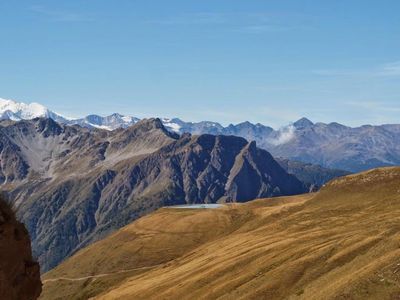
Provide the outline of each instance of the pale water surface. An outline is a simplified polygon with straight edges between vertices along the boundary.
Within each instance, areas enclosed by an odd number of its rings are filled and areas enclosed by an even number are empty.
[[[187,209],[213,209],[222,207],[224,205],[218,204],[189,204],[187,205],[182,205],[172,206],[169,208]]]

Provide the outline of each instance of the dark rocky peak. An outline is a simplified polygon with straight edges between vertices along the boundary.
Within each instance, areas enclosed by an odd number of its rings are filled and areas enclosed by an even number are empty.
[[[49,118],[35,118],[37,119],[33,119],[37,132],[38,132],[42,133],[44,137],[48,137],[52,135],[59,135],[63,132],[63,128],[56,122],[53,119]]]
[[[179,135],[168,131],[163,125],[160,119],[151,118],[153,119],[144,119],[125,129],[112,131],[110,133],[112,141],[111,146],[111,150],[117,150],[119,151],[129,145],[131,145],[132,149],[126,151],[136,151],[149,151],[151,152],[162,147],[175,140],[179,140]]]
[[[128,131],[133,132],[137,134],[145,134],[152,131],[158,131],[169,137],[176,139],[179,139],[179,135],[173,132],[168,131],[164,126],[162,122],[159,118],[151,118],[147,119],[143,119],[139,121],[138,122],[127,129]]]
[[[233,147],[231,148],[239,147],[243,147],[248,143],[246,139],[241,137],[236,136],[232,136],[218,135],[217,138],[218,143],[224,146],[225,147]]]
[[[238,152],[248,144],[247,140],[243,138],[235,136],[216,135],[208,134],[202,134],[193,138],[193,142],[200,145],[205,149],[210,149],[217,148],[220,150],[235,152]]]
[[[213,148],[215,144],[216,140],[216,136],[214,135],[208,134],[205,134],[198,136],[195,138],[195,142],[203,148],[208,149]]]
[[[306,188],[296,177],[288,174],[273,158],[268,151],[257,148],[256,142],[252,141],[246,145],[240,153],[236,156],[235,163],[231,171],[226,185],[228,201],[235,201],[242,202],[252,199],[283,195],[298,194],[305,192]]]
[[[145,130],[160,129],[165,129],[162,122],[159,118],[149,118],[147,119],[143,119],[138,122],[131,127],[134,128],[141,128]]]
[[[315,124],[314,123],[308,119],[304,117],[295,122],[293,124],[296,129],[303,129],[311,127]]]
[[[179,140],[164,147],[162,151],[171,151],[173,148],[177,151],[191,152],[193,151],[197,154],[204,152],[211,154],[213,152],[216,156],[220,157],[224,157],[226,160],[226,155],[236,155],[249,143],[243,138],[235,136],[216,135],[208,134],[196,135],[192,135],[185,133],[180,136]]]

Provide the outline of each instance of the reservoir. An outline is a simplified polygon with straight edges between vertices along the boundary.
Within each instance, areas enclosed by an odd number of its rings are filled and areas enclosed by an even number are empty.
[[[170,206],[170,208],[181,209],[212,209],[219,208],[223,206],[222,204],[188,204],[186,205],[182,205]]]

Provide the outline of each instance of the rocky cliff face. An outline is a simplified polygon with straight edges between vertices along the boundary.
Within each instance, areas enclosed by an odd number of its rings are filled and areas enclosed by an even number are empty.
[[[4,122],[0,128],[0,137],[4,145],[0,155],[3,186],[16,201],[21,219],[27,226],[32,238],[34,252],[44,270],[48,270],[82,247],[141,216],[163,206],[189,203],[242,202],[261,197],[298,194],[307,191],[303,183],[283,169],[268,152],[257,148],[255,143],[249,143],[243,138],[232,136],[221,136],[207,135],[193,136],[186,134],[179,136],[167,130],[159,119],[143,120],[128,128],[113,131],[91,130],[77,126],[60,125],[50,119],[35,119],[30,121]]]
[[[5,201],[0,198],[0,299],[19,300],[28,300],[37,299],[41,292],[40,269],[38,264],[33,260],[32,255],[29,235],[23,224],[17,221],[13,212]]]

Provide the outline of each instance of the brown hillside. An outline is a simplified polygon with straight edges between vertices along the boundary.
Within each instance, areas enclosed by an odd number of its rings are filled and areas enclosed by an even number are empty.
[[[385,168],[342,178],[329,183],[318,194],[260,200],[211,210],[194,210],[162,209],[125,227],[107,238],[84,249],[44,276],[44,290],[42,299],[85,299],[91,297],[98,299],[335,299],[399,299],[400,289],[400,168]]]

